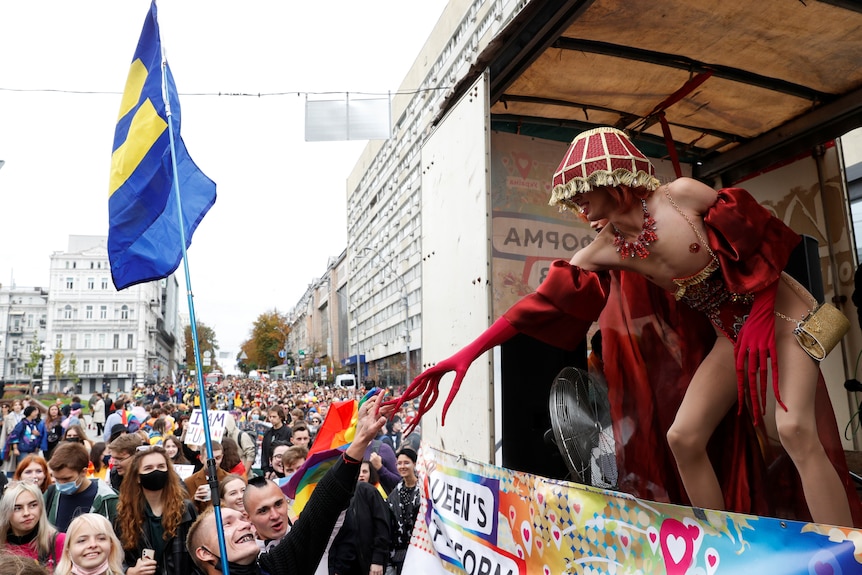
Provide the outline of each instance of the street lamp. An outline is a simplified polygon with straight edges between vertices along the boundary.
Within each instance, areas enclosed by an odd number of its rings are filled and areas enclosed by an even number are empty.
[[[398,282],[401,289],[401,300],[404,307],[405,318],[404,316],[405,325],[404,338],[405,336],[406,358],[405,386],[409,385],[411,380],[410,375],[411,370],[410,351],[409,307],[408,294],[406,283],[393,267],[391,261],[384,260],[376,249],[369,246],[362,248],[362,252],[370,252],[379,258],[388,269],[391,274]],[[362,257],[361,252],[357,257]]]

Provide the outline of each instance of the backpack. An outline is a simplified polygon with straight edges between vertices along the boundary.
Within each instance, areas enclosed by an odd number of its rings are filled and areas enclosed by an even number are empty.
[[[257,459],[258,451],[258,443],[255,436],[244,430],[238,429],[237,438],[237,443],[239,447],[241,454],[245,454],[245,449],[243,443],[243,436],[247,437],[248,439],[254,447],[254,457],[253,461]]]

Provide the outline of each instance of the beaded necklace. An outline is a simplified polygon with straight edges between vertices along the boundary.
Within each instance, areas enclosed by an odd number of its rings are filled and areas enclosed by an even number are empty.
[[[656,233],[656,223],[654,219],[650,214],[647,207],[646,200],[641,200],[644,216],[642,230],[634,242],[628,242],[616,226],[612,224],[614,232],[614,240],[613,244],[620,255],[621,259],[625,259],[637,256],[642,259],[646,258],[649,254],[648,246],[659,238]]]

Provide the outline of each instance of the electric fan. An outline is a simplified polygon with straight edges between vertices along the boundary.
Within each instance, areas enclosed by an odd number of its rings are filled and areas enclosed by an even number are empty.
[[[606,385],[583,370],[567,366],[557,375],[550,391],[549,410],[555,442],[570,472],[572,481],[605,489],[614,489],[617,483],[617,472],[614,440]]]

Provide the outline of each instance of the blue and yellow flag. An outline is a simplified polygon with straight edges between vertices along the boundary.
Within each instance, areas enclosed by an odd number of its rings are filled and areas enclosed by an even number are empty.
[[[166,87],[163,83],[161,46],[155,1],[152,1],[131,66],[124,92],[114,139],[110,178],[108,251],[114,285],[119,290],[135,284],[167,277],[177,269],[182,257],[182,240],[188,248],[195,229],[216,199],[216,185],[197,166],[190,157],[180,136],[180,106],[173,78],[165,61]],[[181,241],[176,199],[172,194],[174,184],[179,187],[185,236]],[[174,144],[172,150],[165,102],[166,97],[170,104]],[[172,160],[175,156],[177,177],[175,182]]]

